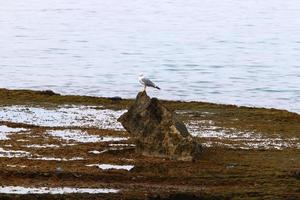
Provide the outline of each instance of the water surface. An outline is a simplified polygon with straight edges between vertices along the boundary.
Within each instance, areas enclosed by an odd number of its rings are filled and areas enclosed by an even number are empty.
[[[300,3],[296,0],[285,1],[279,0],[246,0],[242,1],[236,0],[175,0],[134,0],[130,1],[120,0],[101,1],[97,0],[63,0],[42,1],[36,0],[9,0],[1,3],[0,10],[0,87],[10,88],[49,89],[59,93],[101,96],[117,96],[133,98],[141,88],[137,81],[138,74],[142,72],[154,80],[163,89],[159,91],[150,91],[151,95],[165,99],[209,101],[213,102],[281,108],[300,112]]]

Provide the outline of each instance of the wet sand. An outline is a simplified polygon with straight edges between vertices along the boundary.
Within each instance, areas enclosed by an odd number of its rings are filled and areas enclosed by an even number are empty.
[[[152,157],[145,157],[135,153],[133,140],[127,132],[120,128],[115,119],[117,113],[126,110],[133,100],[121,100],[117,99],[75,96],[64,96],[48,92],[0,89],[1,120],[0,125],[0,192],[9,189],[2,186],[20,186],[24,188],[62,188],[60,187],[99,189],[100,192],[61,194],[0,194],[1,199],[38,199],[42,197],[46,199],[197,199],[300,199],[300,144],[299,140],[300,124],[300,115],[282,110],[240,107],[229,105],[222,105],[200,102],[189,102],[163,101],[169,109],[176,111],[186,124],[192,134],[200,139],[205,147],[200,160],[195,162],[181,162]],[[51,120],[48,115],[42,120],[37,113],[44,113],[43,109],[58,114]],[[95,119],[94,115],[99,116],[105,110],[104,118]],[[109,189],[114,192],[102,193],[100,189]],[[111,121],[105,121],[109,116]]]

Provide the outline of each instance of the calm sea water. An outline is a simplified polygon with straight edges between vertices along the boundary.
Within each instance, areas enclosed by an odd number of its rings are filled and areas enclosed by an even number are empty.
[[[200,0],[83,0],[53,0],[49,1],[33,0],[11,0],[0,2],[0,87],[9,88],[49,89],[59,93],[104,96],[134,97],[141,88],[137,80],[138,73],[142,72],[155,81],[163,90],[159,91],[151,90],[150,95],[165,99],[207,101],[252,106],[283,108],[300,113],[300,0]]]

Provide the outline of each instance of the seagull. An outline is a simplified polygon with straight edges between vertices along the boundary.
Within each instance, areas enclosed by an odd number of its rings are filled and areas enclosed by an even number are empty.
[[[151,80],[143,76],[145,75],[141,74],[139,76],[139,82],[144,86],[144,90],[142,91],[146,91],[146,87],[149,86],[147,87],[152,87],[160,90],[160,88],[154,84]]]

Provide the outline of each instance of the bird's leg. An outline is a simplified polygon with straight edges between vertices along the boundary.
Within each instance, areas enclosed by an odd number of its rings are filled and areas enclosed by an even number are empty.
[[[146,92],[146,85],[144,85],[144,90],[142,91]]]

